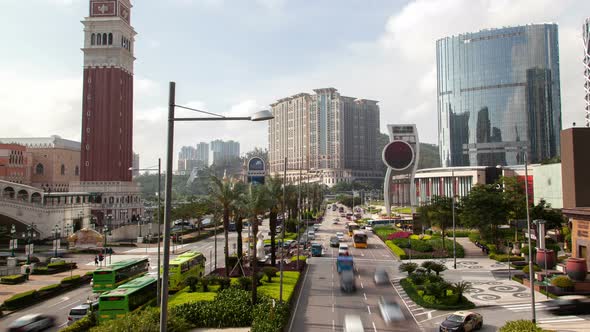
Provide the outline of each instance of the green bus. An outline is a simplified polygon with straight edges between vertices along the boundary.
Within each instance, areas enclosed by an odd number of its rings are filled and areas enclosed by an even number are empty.
[[[169,291],[174,292],[181,290],[185,285],[185,281],[188,276],[192,276],[203,277],[205,270],[205,263],[206,259],[202,253],[196,252],[186,252],[171,260],[169,264]]]
[[[93,292],[100,292],[112,290],[125,283],[135,278],[142,276],[148,272],[149,264],[147,257],[140,259],[134,259],[122,260],[104,268],[99,268],[94,271],[92,280],[93,286]]]
[[[127,313],[131,312],[142,306],[151,300],[156,297],[157,287],[157,283],[155,278],[147,276],[143,276],[132,280],[120,286],[113,290],[107,291],[101,294],[99,298],[98,318],[99,322],[121,318]]]

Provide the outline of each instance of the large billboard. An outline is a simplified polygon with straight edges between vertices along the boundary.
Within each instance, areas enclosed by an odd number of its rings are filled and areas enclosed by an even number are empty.
[[[247,179],[248,183],[257,184],[264,184],[265,182],[266,170],[266,166],[265,162],[262,158],[258,157],[253,157],[248,161],[247,168]]]

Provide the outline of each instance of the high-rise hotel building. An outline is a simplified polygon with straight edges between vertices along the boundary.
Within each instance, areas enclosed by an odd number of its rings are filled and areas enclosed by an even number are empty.
[[[560,155],[561,116],[558,29],[557,24],[535,24],[486,30],[443,38],[436,41],[437,69],[437,90],[439,125],[439,148],[443,166],[487,166],[523,164],[526,150],[529,163],[537,163]]]
[[[343,96],[334,88],[314,89],[314,94],[302,93],[280,99],[271,105],[274,118],[269,121],[269,168],[271,175],[282,174],[285,169],[285,158],[287,158],[287,177],[290,182],[298,182],[300,174],[304,176],[302,181],[320,181],[329,186],[342,182],[351,182],[355,179],[383,178],[378,168],[380,151],[377,151],[376,142],[379,131],[379,108],[377,101]]]

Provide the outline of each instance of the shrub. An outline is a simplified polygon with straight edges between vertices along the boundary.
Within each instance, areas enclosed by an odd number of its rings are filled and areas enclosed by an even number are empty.
[[[198,282],[199,284],[199,279],[197,276],[193,275],[189,276],[188,276],[185,281],[188,286],[189,286],[190,292],[194,292],[197,290]]]
[[[456,230],[455,235],[455,237],[468,237],[472,232],[473,231],[465,230]],[[451,230],[448,234],[449,237],[453,237],[453,233]]]
[[[439,282],[443,281],[443,278],[438,275],[429,274],[426,278],[431,283]]]
[[[528,275],[530,271],[530,265],[526,265],[522,270],[523,274],[524,272],[528,277]],[[538,272],[542,270],[540,267],[535,264],[533,266],[533,271]]]
[[[30,303],[34,301],[38,297],[38,293],[35,289],[27,292],[19,293],[14,295],[10,298],[4,301],[4,305],[7,309],[12,310],[17,309]]]
[[[503,326],[499,329],[499,332],[520,332],[524,331],[531,332],[541,332],[545,331],[541,328],[536,326],[536,324],[528,320],[517,320],[515,321],[510,321],[508,322]]]
[[[405,251],[396,245],[392,242],[388,240],[389,241],[385,241],[386,244],[390,249],[393,253],[395,255],[401,259],[406,259],[406,255]]]
[[[189,302],[174,307],[170,310],[179,317],[194,325],[196,328],[205,327],[213,327],[217,328],[230,327],[242,327],[252,325],[252,314],[251,297],[249,292],[234,288],[230,288],[219,291],[214,301],[209,301]]]
[[[411,282],[407,278],[401,280],[400,283],[404,290],[411,299],[417,304],[423,307],[427,308],[443,310],[455,310],[470,309],[475,307],[474,304],[464,297],[460,297],[460,301],[457,294],[452,295],[458,299],[448,299],[448,298],[441,300],[439,299],[438,303],[431,304],[424,301],[423,297],[418,294],[417,288],[413,286]],[[450,303],[450,301],[455,301],[454,303]]]
[[[131,331],[154,332],[159,332],[159,320],[160,316],[159,309],[150,307],[143,310],[129,313],[119,319],[106,321],[97,326],[94,327],[89,331],[94,332],[108,332]],[[167,331],[174,332],[188,331],[192,328],[189,323],[175,310],[170,310],[168,315],[167,324]]]
[[[235,255],[233,255],[228,257],[228,267],[232,268],[236,266],[238,262],[238,257]]]
[[[251,332],[282,332],[287,323],[290,315],[288,303],[281,303],[275,300],[273,308],[273,301],[264,296],[260,298],[258,303],[254,306],[252,314],[252,325]]]
[[[427,235],[419,234],[421,235],[412,234],[411,236],[410,234],[410,239],[417,240],[429,240],[433,237],[431,235]]]
[[[208,292],[208,286],[211,280],[211,277],[205,276],[207,277],[200,278],[200,282],[203,290],[203,292]]]
[[[421,267],[427,270],[425,271],[428,273],[432,272],[431,271],[431,267],[434,263],[435,264],[437,263],[433,261],[426,261],[421,264]]]
[[[399,271],[402,272],[407,272],[409,276],[410,275],[417,269],[418,265],[415,263],[402,263],[399,267]]]
[[[414,273],[410,275],[409,278],[415,286],[416,285],[423,285],[427,279],[425,275],[417,273]]]
[[[271,283],[274,276],[275,278],[278,271],[279,270],[275,267],[264,267],[262,271],[267,278],[267,282]]]
[[[520,256],[511,255],[503,254],[497,254],[493,253],[489,255],[489,258],[501,262],[508,262],[509,260],[512,262],[520,261],[524,261],[525,259],[524,257]]]
[[[231,284],[231,279],[226,277],[219,277],[217,280],[218,283],[220,287],[219,286],[219,290],[223,290],[229,288]]]
[[[439,277],[439,273],[444,271],[448,269],[447,268],[444,264],[436,263],[436,262],[430,266],[431,270],[435,272],[437,277],[438,275]]]
[[[239,289],[246,291],[251,291],[252,281],[251,277],[242,276],[237,279],[238,281]]]
[[[551,280],[551,284],[554,286],[561,288],[570,288],[574,286],[574,284],[572,280],[569,277],[565,276],[557,276]]]
[[[22,274],[17,274],[19,275],[12,275],[4,276],[0,278],[0,283],[5,284],[17,284],[26,281],[26,275]]]
[[[397,231],[397,232],[387,235],[387,240],[391,240],[400,238],[405,239],[406,239],[412,235],[412,233],[403,231]]]
[[[432,252],[433,248],[432,244],[428,241],[422,240],[411,240],[411,249],[415,251],[422,252]]]
[[[54,284],[50,285],[43,287],[37,290],[40,292],[46,292],[53,291],[59,288],[60,288],[60,284]]]
[[[62,267],[66,265],[66,262],[64,261],[57,261],[59,262],[55,262],[47,264],[47,267],[50,268],[58,267]]]
[[[61,285],[72,284],[77,283],[81,281],[81,276],[79,275],[74,275],[70,277],[63,278],[60,283],[63,284]]]

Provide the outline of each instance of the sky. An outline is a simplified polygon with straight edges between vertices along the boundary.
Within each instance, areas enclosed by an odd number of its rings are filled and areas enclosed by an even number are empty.
[[[323,87],[334,87],[343,95],[379,101],[381,130],[384,134],[388,123],[416,123],[421,142],[437,143],[437,131],[435,41],[442,37],[489,28],[537,23],[554,22],[559,24],[562,118],[563,128],[584,124],[584,112],[582,23],[590,14],[590,1],[584,0],[323,0],[166,0],[134,0],[131,16],[132,24],[138,34],[135,41],[134,150],[140,154],[141,168],[157,165],[157,158],[166,158],[166,125],[169,81],[176,81],[176,104],[231,116],[245,116],[269,107],[277,99]],[[3,47],[0,65],[0,137],[42,137],[54,135],[80,141],[82,105],[83,26],[80,22],[88,14],[89,0],[0,0],[0,12],[4,13],[0,28],[3,32]],[[240,122],[177,123],[174,138],[175,158],[181,146],[219,139],[240,141],[242,154],[257,146],[267,148],[267,124],[263,122]],[[177,110],[177,116],[198,116],[193,111]]]

